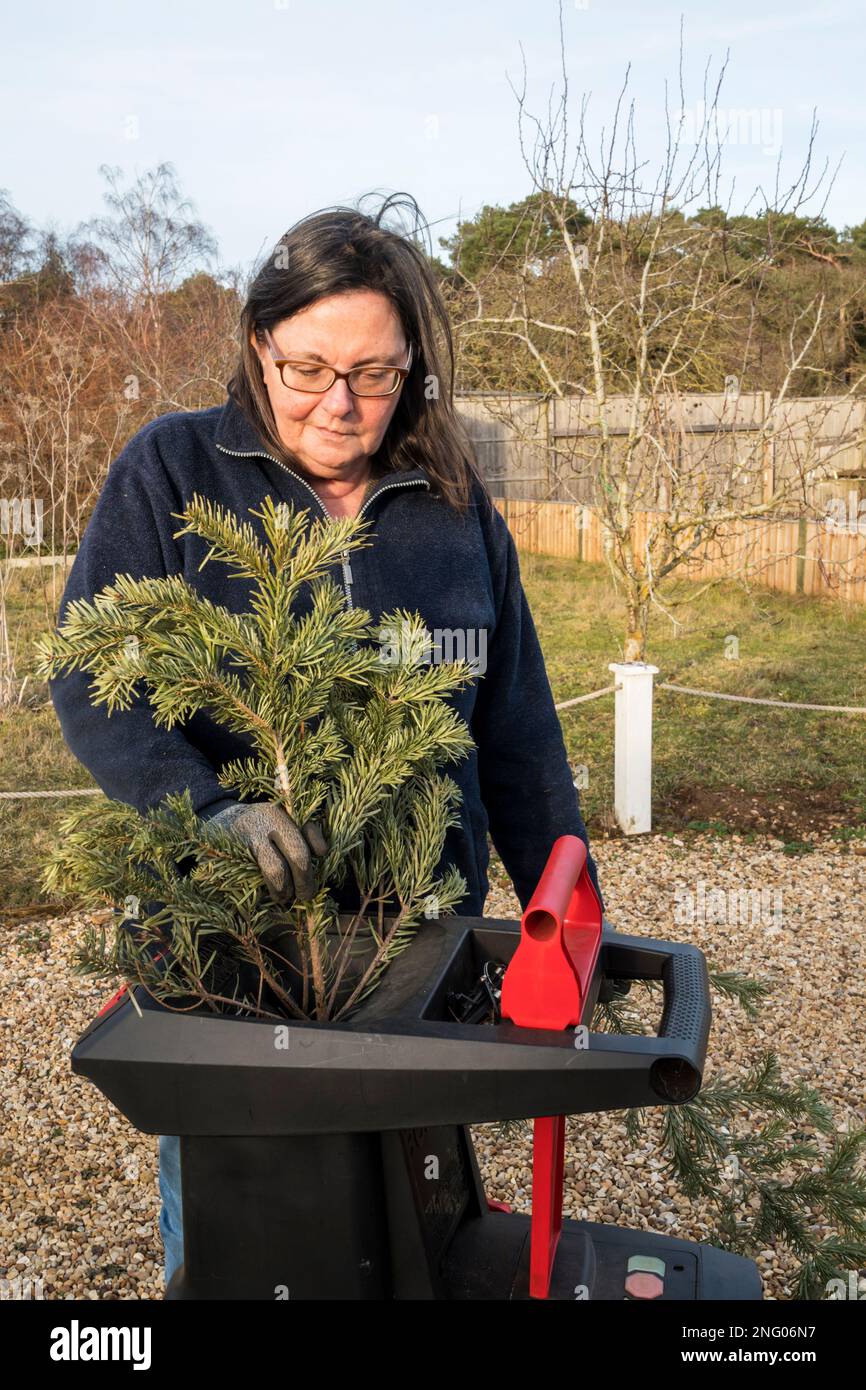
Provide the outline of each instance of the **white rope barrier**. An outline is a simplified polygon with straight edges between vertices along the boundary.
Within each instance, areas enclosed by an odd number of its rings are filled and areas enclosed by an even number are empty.
[[[655,688],[698,697],[724,700],[728,701],[792,709],[845,713],[849,714],[866,713],[866,707],[855,707],[784,701],[758,697],[749,697],[727,693],[702,690],[661,681]]]
[[[785,701],[761,697],[749,697],[728,693],[704,690],[667,682],[658,682],[655,688],[691,696],[782,708],[828,712],[837,712],[849,714],[866,713],[866,706],[843,706],[801,702]],[[617,685],[611,685],[602,689],[555,704],[557,711],[594,700],[617,690]]]
[[[556,704],[556,710],[561,711],[596,699],[615,691],[614,730],[614,810],[617,822],[626,835],[646,833],[652,828],[651,782],[653,727],[653,678],[658,675],[658,668],[644,662],[626,663],[611,663],[610,669],[616,678],[616,684]],[[849,715],[866,714],[866,708],[745,696],[684,686],[671,682],[659,682],[658,689],[686,696],[783,709],[839,713]]]
[[[616,687],[614,684],[609,686],[587,694],[573,698],[555,705],[557,711],[590,701],[594,700],[615,691]]]
[[[44,798],[60,796],[82,796],[103,794],[100,788],[90,788],[86,789],[65,789],[46,791],[0,791],[0,798],[5,799],[36,798]]]
[[[694,688],[668,682],[659,682],[656,688],[690,696],[786,709],[851,714],[866,714],[866,706],[845,706],[800,702],[792,702],[760,697],[751,697]],[[23,799],[99,795],[103,794],[100,788],[64,789],[41,791],[0,791],[0,799]],[[620,685],[613,684],[598,690],[557,703],[555,707],[557,712],[601,698],[618,690]]]

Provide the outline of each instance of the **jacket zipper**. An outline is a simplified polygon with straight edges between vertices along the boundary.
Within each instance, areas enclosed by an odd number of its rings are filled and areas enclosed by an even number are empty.
[[[268,459],[288,472],[309,491],[322,512],[325,519],[329,521],[335,520],[310,485],[284,463],[270,455],[257,451],[233,451],[217,443],[216,447],[228,455],[239,457],[254,457]],[[347,558],[348,552],[344,551],[341,557],[343,576],[343,587],[349,608],[355,608],[350,590],[351,580]],[[413,479],[408,481],[387,483],[376,495],[393,488],[420,485],[429,486],[425,479]],[[369,503],[374,500],[371,496],[364,502],[357,515],[359,520]]]

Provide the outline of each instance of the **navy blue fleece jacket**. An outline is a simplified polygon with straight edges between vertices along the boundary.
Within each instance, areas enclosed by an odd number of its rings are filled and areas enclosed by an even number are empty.
[[[525,908],[557,837],[568,833],[587,838],[537,635],[521,583],[516,548],[504,520],[476,483],[470,510],[462,517],[437,494],[434,483],[422,468],[381,477],[365,501],[361,513],[372,520],[368,548],[352,552],[332,573],[352,604],[369,611],[374,622],[397,607],[421,613],[428,630],[486,630],[486,673],[449,699],[470,728],[476,747],[465,760],[443,768],[462,789],[461,826],[448,829],[440,869],[455,863],[468,884],[458,912],[481,916],[488,889],[488,831]],[[114,460],[82,540],[61,601],[60,621],[70,600],[91,599],[119,573],[137,577],[181,574],[202,594],[238,613],[248,608],[252,582],[234,577],[226,564],[211,560],[199,571],[208,546],[199,536],[172,537],[182,524],[177,518],[196,492],[230,508],[265,540],[260,520],[248,515],[268,496],[309,512],[310,521],[328,515],[317,495],[299,475],[269,454],[260,436],[230,397],[222,407],[163,415],[141,429]],[[202,711],[170,730],[156,726],[145,694],[130,709],[109,714],[89,701],[90,673],[76,671],[49,682],[64,740],[106,795],[146,812],[170,793],[189,788],[195,811],[209,817],[232,799],[216,778],[221,765],[253,752],[251,741],[220,726]],[[341,896],[343,906],[357,901],[354,880]],[[296,602],[299,617],[310,605],[306,587]]]

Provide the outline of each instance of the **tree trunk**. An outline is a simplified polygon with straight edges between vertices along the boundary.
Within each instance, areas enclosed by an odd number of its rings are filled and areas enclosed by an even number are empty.
[[[641,662],[645,660],[649,610],[649,601],[647,597],[636,594],[630,594],[627,600],[627,628],[623,658],[625,662]]]

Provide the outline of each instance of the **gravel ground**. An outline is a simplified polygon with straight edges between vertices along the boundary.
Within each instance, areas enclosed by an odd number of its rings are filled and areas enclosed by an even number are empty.
[[[814,853],[793,858],[782,852],[781,841],[649,836],[636,841],[612,839],[594,844],[609,919],[620,931],[693,942],[705,950],[711,969],[738,969],[769,982],[773,988],[756,1021],[748,1022],[738,1005],[717,998],[706,1076],[746,1069],[767,1048],[777,1052],[785,1080],[807,1079],[833,1108],[839,1131],[866,1123],[866,1041],[862,1024],[866,997],[866,857],[832,841],[817,841]],[[17,922],[0,928],[0,1022],[3,1124],[0,1139],[0,1277],[40,1280],[44,1298],[161,1299],[162,1251],[158,1233],[157,1139],[134,1131],[90,1083],[71,1074],[68,1055],[76,1037],[111,992],[71,973],[74,946],[83,918],[75,915],[44,922]],[[637,1146],[629,1145],[621,1117],[615,1113],[577,1117],[568,1124],[565,1214],[706,1241],[713,1231],[712,1212],[682,1197],[666,1178],[658,1144],[661,1111],[648,1112]],[[531,1166],[530,1128],[503,1136],[494,1125],[473,1128],[488,1194],[529,1210]],[[713,916],[686,923],[676,889],[698,896],[713,889],[763,891],[762,921],[711,926]],[[757,1255],[768,1298],[789,1299],[796,1285],[797,1260],[782,1246]],[[517,918],[520,909],[497,863],[485,915]]]

